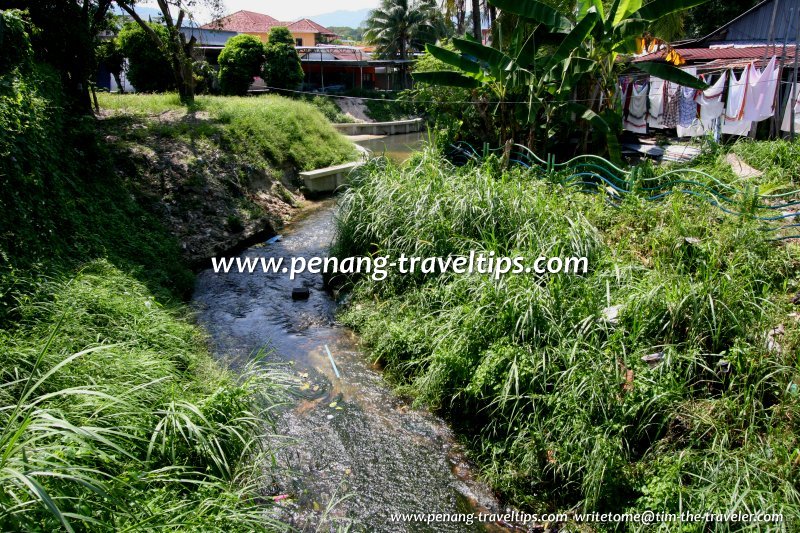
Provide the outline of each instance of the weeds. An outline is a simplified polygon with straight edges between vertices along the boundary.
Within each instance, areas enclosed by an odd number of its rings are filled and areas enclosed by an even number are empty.
[[[334,252],[341,256],[369,254],[420,256],[466,255],[471,250],[532,259],[540,255],[586,256],[591,269],[586,275],[506,275],[498,281],[482,275],[390,276],[384,281],[352,280],[354,299],[342,318],[360,331],[375,357],[402,391],[452,417],[493,485],[516,503],[538,509],[636,510],[745,512],[756,510],[782,512],[788,522],[771,526],[788,529],[800,516],[797,462],[798,381],[796,320],[788,315],[786,292],[798,289],[798,248],[769,243],[755,221],[724,214],[708,203],[689,196],[671,195],[656,203],[631,193],[614,209],[602,197],[548,182],[523,170],[500,171],[493,164],[455,168],[431,151],[397,167],[384,160],[365,165],[341,200]],[[769,332],[781,323],[780,349],[768,343]],[[608,319],[611,307],[619,314]]]
[[[283,395],[280,377],[257,366],[236,378],[214,366],[196,329],[154,301],[145,287],[103,261],[90,264],[70,282],[54,282],[47,285],[48,300],[31,299],[21,313],[36,320],[26,320],[20,331],[0,335],[0,418],[3,428],[0,438],[0,523],[3,530],[68,529],[116,529],[167,528],[250,531],[280,526],[260,497],[264,474],[251,460],[266,454],[266,465],[271,454],[265,434],[271,408]]]
[[[309,170],[353,160],[356,156],[354,146],[331,127],[323,114],[313,104],[272,95],[256,97],[198,97],[194,108],[188,111],[176,104],[176,95],[123,95],[103,93],[98,95],[101,108],[119,113],[154,117],[155,121],[148,127],[164,135],[180,135],[201,137],[218,136],[222,147],[236,154],[250,154],[253,160],[264,160],[278,168],[290,166],[298,170]],[[181,119],[159,124],[157,115],[163,113],[186,115]]]

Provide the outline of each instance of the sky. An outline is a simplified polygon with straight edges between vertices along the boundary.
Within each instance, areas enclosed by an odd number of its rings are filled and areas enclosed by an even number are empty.
[[[223,0],[225,15],[240,10],[247,10],[267,14],[279,20],[291,21],[296,19],[343,10],[354,10],[377,7],[379,0]],[[206,10],[197,9],[195,15],[197,20],[201,23],[208,22],[210,17]],[[147,1],[140,4],[155,8],[157,4],[153,1]],[[202,0],[197,3],[202,4]]]

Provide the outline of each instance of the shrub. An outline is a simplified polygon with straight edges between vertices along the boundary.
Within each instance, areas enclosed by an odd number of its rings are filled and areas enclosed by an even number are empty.
[[[125,25],[120,31],[118,38],[120,50],[128,60],[127,77],[138,92],[163,92],[175,88],[175,82],[174,75],[166,55],[137,23],[132,22]],[[169,42],[168,30],[162,25],[150,23],[150,28],[157,33],[163,42]]]
[[[295,89],[302,83],[304,75],[300,58],[295,48],[294,43],[287,29],[282,27],[276,27],[271,30],[266,48],[266,54],[264,68],[262,77],[268,86],[283,89]],[[289,35],[288,42],[286,37],[287,33]]]
[[[260,40],[251,35],[241,34],[229,39],[219,56],[219,63],[220,67],[218,77],[221,90],[224,94],[233,95],[245,95],[252,82],[254,77],[260,73],[265,57],[264,47]]]
[[[356,326],[389,375],[406,393],[450,416],[469,440],[487,478],[515,503],[537,509],[581,509],[611,512],[706,510],[713,512],[745,512],[749,509],[783,513],[787,524],[800,519],[797,467],[800,408],[797,393],[797,323],[788,317],[787,284],[797,292],[798,247],[770,242],[759,221],[723,214],[717,207],[690,195],[672,194],[657,202],[630,194],[612,208],[606,198],[542,179],[534,169],[501,171],[491,162],[456,168],[434,153],[425,153],[400,168],[384,161],[369,162],[351,180],[351,187],[340,200],[334,254],[338,256],[443,257],[494,252],[495,256],[524,256],[528,265],[537,256],[587,256],[590,271],[581,275],[453,275],[403,275],[393,271],[385,281],[357,278],[344,322]],[[787,331],[774,337],[781,347],[769,346],[769,332],[782,323]],[[609,307],[620,306],[617,320],[606,318]],[[641,357],[660,353],[652,366]]]

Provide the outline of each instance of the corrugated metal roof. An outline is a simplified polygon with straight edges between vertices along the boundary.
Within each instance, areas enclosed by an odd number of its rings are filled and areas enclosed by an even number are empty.
[[[746,61],[759,60],[765,57],[777,56],[781,56],[783,52],[783,46],[775,46],[720,47],[708,48],[685,48],[675,49],[687,63],[726,60],[742,60]],[[662,60],[666,54],[668,50],[661,50],[654,53],[638,57],[633,60],[634,63],[645,61],[653,61]],[[786,46],[786,58],[793,58],[795,53],[795,46]]]

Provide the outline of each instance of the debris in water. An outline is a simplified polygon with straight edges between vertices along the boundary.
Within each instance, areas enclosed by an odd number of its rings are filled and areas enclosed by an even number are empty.
[[[274,235],[276,236],[272,237],[266,241],[265,240],[265,244],[273,244],[282,240],[282,235]]]
[[[326,416],[327,420],[332,420],[334,417],[334,415],[329,414],[327,415]]]
[[[324,346],[334,371],[337,378],[340,378],[340,375],[330,350],[327,345],[326,343]]]
[[[330,408],[335,408],[337,406],[337,402],[335,400],[333,403],[332,401],[329,405]]]
[[[308,288],[302,287],[297,287],[292,289],[292,300],[305,300],[309,298],[310,292]]]

